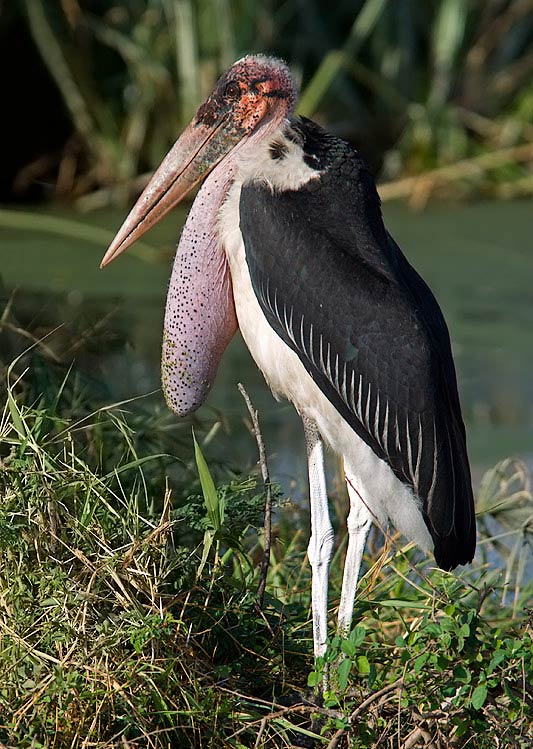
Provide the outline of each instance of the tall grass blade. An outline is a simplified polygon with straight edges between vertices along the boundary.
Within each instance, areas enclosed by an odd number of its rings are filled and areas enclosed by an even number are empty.
[[[131,470],[139,468],[148,462],[164,458],[171,458],[172,456],[168,454],[160,453],[161,454],[156,454],[138,458],[116,467],[110,472],[102,477],[105,480]]]
[[[102,252],[107,247],[114,237],[114,232],[77,220],[25,211],[2,208],[0,212],[0,227],[33,232],[57,234],[65,237],[95,244],[102,248]],[[159,255],[158,251],[152,246],[143,241],[139,241],[130,249],[129,254],[133,254],[150,262],[157,262]]]
[[[197,573],[197,579],[201,575],[216,537],[222,530],[224,519],[224,502],[217,492],[210,472],[193,430],[193,439],[196,465],[201,484],[204,501],[207,513],[208,520],[211,527],[206,530],[204,534],[202,555],[199,567]]]
[[[200,480],[205,504],[209,520],[214,531],[219,532],[222,528],[224,521],[224,503],[218,495],[210,472],[200,447],[193,432],[193,439],[195,455],[195,459]]]
[[[174,45],[177,75],[179,81],[180,113],[183,120],[188,120],[193,114],[199,102],[200,89],[199,72],[199,57],[197,45],[198,36],[195,30],[195,19],[194,6],[191,0],[165,0],[164,7]]]
[[[429,98],[429,105],[439,107],[445,103],[448,97],[452,81],[452,74],[464,37],[468,4],[460,0],[442,0],[433,30],[432,38],[434,66],[435,70],[432,88]]]
[[[54,33],[46,15],[45,7],[40,0],[24,0],[32,36],[50,73],[54,80],[72,117],[78,131],[84,138],[89,148],[99,141],[97,130],[83,93],[75,80],[60,43]]]
[[[359,51],[366,40],[374,29],[389,0],[367,0],[353,23],[349,37],[343,46],[342,50],[333,50],[327,54],[313,77],[301,95],[298,107],[298,113],[304,116],[311,116],[317,109],[322,99],[328,91],[339,72]]]

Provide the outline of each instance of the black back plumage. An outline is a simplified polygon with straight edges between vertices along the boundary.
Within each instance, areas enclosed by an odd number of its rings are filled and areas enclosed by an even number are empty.
[[[449,336],[442,313],[430,289],[408,262],[383,225],[379,198],[372,178],[362,158],[350,145],[330,135],[309,120],[294,120],[286,134],[302,143],[304,161],[319,175],[297,190],[273,192],[269,186],[256,182],[243,186],[240,203],[240,225],[253,287],[263,312],[274,330],[297,355],[320,389],[355,431],[421,500],[424,518],[433,539],[437,564],[447,570],[471,560],[475,549],[475,524],[470,472]],[[272,158],[283,160],[283,150],[273,150]]]

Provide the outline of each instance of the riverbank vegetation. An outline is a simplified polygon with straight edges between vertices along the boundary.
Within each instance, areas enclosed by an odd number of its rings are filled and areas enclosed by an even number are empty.
[[[357,599],[353,631],[347,639],[331,638],[325,662],[313,671],[310,611],[310,572],[306,557],[308,510],[271,486],[275,510],[270,559],[264,599],[257,595],[264,538],[263,527],[264,486],[258,471],[240,472],[216,459],[216,440],[230,439],[220,431],[214,438],[214,423],[195,422],[196,451],[191,426],[159,411],[157,401],[103,403],[100,386],[62,356],[58,334],[32,341],[6,308],[1,329],[3,355],[21,352],[2,362],[3,393],[0,411],[0,673],[0,742],[7,747],[366,747],[530,747],[533,739],[533,632],[530,606],[532,585],[523,573],[531,559],[532,498],[527,471],[518,461],[507,460],[484,475],[477,499],[481,536],[477,562],[457,575],[443,573],[398,538],[373,538]],[[331,615],[339,598],[343,554],[345,501],[333,495],[337,545],[332,567]],[[312,694],[328,667],[331,687],[321,703]]]
[[[118,378],[132,364],[132,381],[143,368],[130,363],[131,317],[118,324],[101,292],[82,325],[71,319],[83,294],[71,288],[69,315],[55,314],[43,301],[18,316],[11,277],[0,296],[0,749],[78,748],[83,749],[257,748],[394,749],[529,749],[533,743],[533,638],[532,597],[533,498],[527,466],[512,457],[494,466],[477,483],[479,548],[475,563],[452,574],[442,573],[419,551],[376,531],[369,542],[350,635],[344,639],[332,636],[346,544],[346,501],[340,485],[330,491],[336,538],[330,590],[330,640],[325,660],[313,664],[310,612],[310,570],[306,556],[309,520],[306,504],[284,495],[275,482],[265,488],[260,470],[237,455],[223,415],[206,410],[194,419],[177,420],[167,410],[159,392],[116,403],[109,386],[109,368]],[[533,193],[533,0],[339,1],[166,0],[120,3],[109,0],[21,0],[0,6],[1,36],[8,86],[26,103],[24,128],[7,97],[12,132],[1,187],[10,173],[6,200],[64,202],[80,213],[132,200],[213,85],[219,73],[243,53],[264,52],[286,58],[302,86],[299,113],[314,118],[361,149],[380,178],[382,200],[403,198],[419,209],[431,198],[518,197]],[[73,219],[17,208],[0,210],[0,227],[94,241],[103,249],[111,237],[93,218]],[[261,572],[266,540],[264,509],[268,487],[274,507],[268,570]],[[34,54],[20,83],[12,60],[26,34]],[[35,264],[44,270],[38,288],[48,295],[53,281],[40,238]],[[154,262],[158,251],[141,243],[131,250]],[[315,692],[327,671],[330,685],[322,701]],[[15,153],[35,140],[43,144],[28,156]],[[242,401],[242,432],[249,428],[249,413]],[[62,119],[61,138],[49,138]]]
[[[70,124],[71,134],[56,154],[43,154],[20,170],[14,182],[19,195],[40,179],[54,185],[55,196],[71,199],[83,210],[127,199],[138,192],[213,85],[220,72],[245,52],[263,52],[284,57],[291,65],[302,87],[298,113],[313,117],[357,145],[381,175],[383,199],[404,197],[420,208],[433,193],[457,197],[488,194],[503,197],[527,195],[533,191],[533,91],[532,80],[533,6],[530,0],[505,0],[501,2],[446,0],[424,3],[359,0],[333,4],[320,0],[256,3],[245,0],[184,0],[135,3],[23,0],[6,15],[8,20],[17,17],[29,33]]]

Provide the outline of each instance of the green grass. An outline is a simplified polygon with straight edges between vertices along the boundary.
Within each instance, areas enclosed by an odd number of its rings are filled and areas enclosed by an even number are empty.
[[[321,682],[323,661],[313,668],[310,613],[310,571],[305,557],[307,512],[275,493],[277,510],[264,608],[259,608],[256,591],[262,547],[261,514],[264,497],[259,478],[233,472],[215,462],[216,440],[204,441],[209,425],[197,424],[194,444],[188,423],[169,436],[167,421],[152,422],[141,402],[102,405],[91,386],[50,359],[49,350],[37,346],[5,367],[0,423],[0,742],[9,747],[345,747],[348,735],[351,747],[530,747],[533,739],[533,651],[530,600],[532,585],[519,574],[523,561],[499,571],[482,559],[456,576],[432,569],[430,560],[390,539],[383,550],[375,538],[357,599],[353,631],[344,641],[333,636],[326,655],[332,681],[322,703],[313,700],[313,686]],[[507,462],[488,475],[483,483],[481,524],[485,549],[494,543],[487,528],[496,506],[503,527],[526,546],[532,541],[527,522],[533,503],[526,474]],[[331,624],[338,599],[345,537],[340,529],[332,567]],[[521,519],[513,529],[512,511]],[[508,556],[513,544],[499,547]]]

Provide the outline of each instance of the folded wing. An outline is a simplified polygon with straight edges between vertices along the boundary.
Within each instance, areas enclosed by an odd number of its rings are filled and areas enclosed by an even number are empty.
[[[469,464],[448,332],[440,308],[429,288],[412,268],[383,226],[378,198],[373,181],[356,153],[351,151],[319,177],[296,191],[274,192],[267,186],[255,182],[244,187],[241,194],[241,228],[253,287],[263,311],[273,329],[298,356],[313,380],[354,430],[422,501],[423,514],[435,544],[435,560],[446,570],[471,560],[475,546],[475,526]]]

